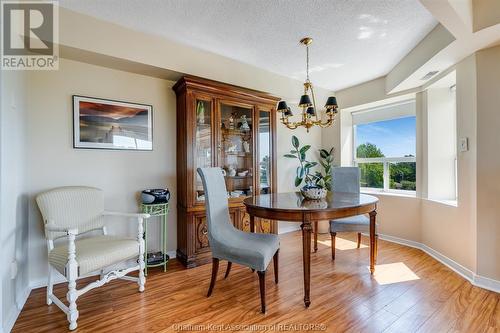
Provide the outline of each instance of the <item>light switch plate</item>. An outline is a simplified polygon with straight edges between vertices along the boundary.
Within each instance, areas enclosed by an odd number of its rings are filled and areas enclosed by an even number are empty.
[[[469,147],[468,146],[468,139],[466,136],[465,138],[461,138],[459,143],[460,151],[460,152],[464,152],[468,151]]]

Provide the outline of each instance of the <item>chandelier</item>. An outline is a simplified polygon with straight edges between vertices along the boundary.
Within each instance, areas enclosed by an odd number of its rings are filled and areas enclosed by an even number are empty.
[[[306,46],[306,80],[304,83],[304,93],[301,97],[298,105],[302,110],[302,120],[298,122],[291,122],[290,119],[293,115],[290,107],[288,107],[286,101],[283,100],[278,103],[277,111],[281,113],[281,121],[288,129],[295,129],[302,126],[306,128],[309,133],[309,129],[314,126],[327,127],[333,124],[335,115],[338,113],[338,107],[336,97],[332,96],[328,97],[325,106],[325,111],[326,119],[324,122],[318,115],[313,87],[313,86],[309,78],[309,46],[313,41],[311,37],[306,37],[300,40],[300,43]],[[309,95],[310,91],[311,98]]]

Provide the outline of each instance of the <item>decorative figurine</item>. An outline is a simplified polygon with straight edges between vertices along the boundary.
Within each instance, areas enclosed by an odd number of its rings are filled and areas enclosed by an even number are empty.
[[[241,119],[241,125],[240,129],[246,131],[246,130],[250,130],[249,124],[248,124],[247,120],[246,115],[242,115],[240,119]]]
[[[232,145],[228,147],[226,151],[226,153],[231,153],[233,154],[237,152],[237,147],[236,145]]]
[[[234,115],[236,114],[232,113],[229,118],[228,120],[229,124],[228,126],[230,130],[234,130],[235,129],[234,124]]]
[[[242,143],[243,149],[245,153],[250,153],[250,145],[248,141],[243,141]]]
[[[228,176],[232,177],[236,176],[236,172],[237,172],[235,168],[231,165],[229,165],[227,170]]]

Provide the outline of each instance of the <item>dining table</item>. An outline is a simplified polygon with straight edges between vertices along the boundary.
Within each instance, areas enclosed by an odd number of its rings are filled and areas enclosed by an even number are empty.
[[[303,261],[304,289],[304,304],[307,309],[311,303],[310,293],[311,257],[311,236],[314,226],[320,221],[337,219],[365,214],[369,214],[370,226],[370,273],[374,274],[377,253],[376,238],[376,213],[378,198],[372,195],[341,192],[329,192],[325,199],[315,200],[306,199],[300,192],[292,192],[288,193],[277,193],[254,195],[243,200],[250,218],[250,231],[255,233],[255,218],[267,219],[274,221],[284,221],[301,223],[302,237]]]

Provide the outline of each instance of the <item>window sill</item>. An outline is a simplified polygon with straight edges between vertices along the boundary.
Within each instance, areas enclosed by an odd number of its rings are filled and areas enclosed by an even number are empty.
[[[449,200],[431,199],[427,198],[426,200],[432,202],[441,204],[454,207],[458,207],[458,201],[456,200]]]
[[[391,191],[386,191],[382,189],[366,188],[361,188],[361,193],[366,194],[371,194],[387,196],[394,196],[401,197],[416,198],[416,192],[414,191],[395,190]]]

